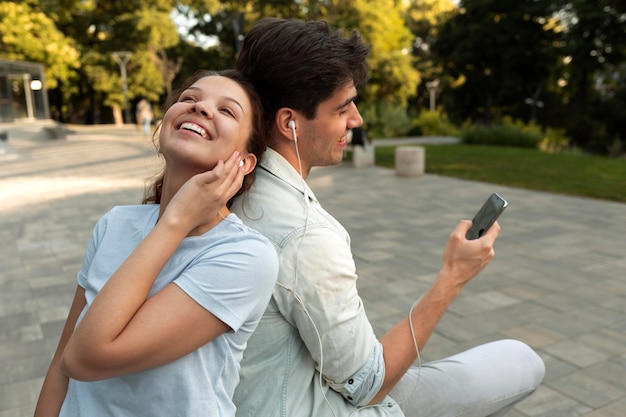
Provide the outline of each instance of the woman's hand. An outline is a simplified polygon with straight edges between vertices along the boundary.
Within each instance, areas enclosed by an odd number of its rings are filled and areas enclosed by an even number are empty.
[[[214,169],[196,175],[191,178],[181,187],[167,206],[160,221],[183,227],[186,231],[191,231],[196,227],[214,221],[219,211],[236,193],[242,186],[244,175],[243,170],[240,165],[241,158],[238,152],[234,152],[232,156],[225,162],[219,161]]]

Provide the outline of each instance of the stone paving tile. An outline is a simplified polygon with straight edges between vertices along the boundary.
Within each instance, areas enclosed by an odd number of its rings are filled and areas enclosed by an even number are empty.
[[[347,163],[336,167],[315,169],[308,180],[323,205],[350,231],[359,278],[358,286],[375,333],[380,336],[403,317],[436,276],[448,235],[461,218],[470,218],[490,193],[497,190],[511,203],[501,218],[503,229],[496,246],[496,258],[458,297],[421,353],[423,361],[434,360],[494,339],[517,338],[533,346],[546,362],[547,375],[540,389],[509,413],[509,417],[626,417],[626,205],[427,175],[419,178],[398,178],[391,169],[354,168]],[[116,204],[134,204],[141,200],[144,182],[160,166],[150,142],[140,138],[135,130],[100,129],[83,130],[63,141],[15,141],[9,154],[0,155],[0,386],[0,417],[30,417],[49,361],[55,349],[75,288],[75,277],[93,226],[100,216]]]
[[[522,416],[545,417],[578,417],[587,416],[594,410],[590,407],[585,405],[574,399],[542,385],[533,395],[521,402],[515,408],[520,412]]]
[[[551,381],[546,384],[571,397],[595,409],[605,406],[623,397],[623,392],[620,388],[624,383],[624,374],[626,370],[622,368],[616,368],[607,363],[603,363],[596,366],[575,372],[556,380]]]
[[[626,398],[617,402],[613,402],[605,407],[600,408],[589,414],[585,417],[621,417],[626,416]]]

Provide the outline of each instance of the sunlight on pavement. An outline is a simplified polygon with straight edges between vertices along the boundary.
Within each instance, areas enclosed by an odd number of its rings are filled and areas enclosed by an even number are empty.
[[[0,194],[2,198],[0,205],[0,212],[6,213],[30,206],[44,203],[59,199],[77,196],[83,194],[92,194],[100,192],[110,192],[134,188],[138,190],[138,199],[142,194],[144,187],[144,180],[140,178],[123,178],[87,177],[83,176],[50,178],[41,176],[33,176],[26,178],[12,178],[5,180],[0,180]]]

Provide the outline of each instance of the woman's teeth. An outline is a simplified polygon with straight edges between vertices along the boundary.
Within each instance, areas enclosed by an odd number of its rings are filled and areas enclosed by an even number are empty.
[[[192,131],[198,134],[203,137],[206,137],[206,132],[203,128],[196,124],[188,122],[186,122],[182,124],[180,128],[183,129]]]

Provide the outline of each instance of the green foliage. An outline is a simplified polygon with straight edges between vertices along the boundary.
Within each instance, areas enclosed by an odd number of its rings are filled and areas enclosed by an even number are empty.
[[[55,88],[59,82],[68,83],[72,81],[75,75],[74,70],[80,66],[80,55],[78,51],[73,45],[73,40],[64,36],[62,32],[57,29],[53,21],[42,12],[32,8],[27,4],[21,4],[8,1],[0,3],[0,57],[11,60],[30,61],[43,64],[45,68],[46,84],[49,89]]]
[[[623,159],[567,153],[547,153],[529,149],[510,147],[463,145],[424,145],[426,149],[426,173],[506,185],[515,187],[624,202],[626,202],[626,165]],[[392,168],[394,164],[394,147],[380,147],[376,146],[375,164]]]
[[[532,129],[525,129],[508,122],[488,125],[473,125],[462,129],[461,137],[463,144],[480,145],[503,146],[508,146],[530,148],[537,148],[542,139],[541,133]]]
[[[111,54],[114,50],[133,53],[127,67],[129,100],[144,96],[156,105],[177,81],[202,68],[218,69],[232,67],[243,36],[260,17],[271,16],[311,20],[324,19],[347,34],[356,29],[371,47],[369,84],[360,91],[359,105],[372,132],[378,136],[400,136],[409,133],[444,134],[455,129],[441,114],[458,124],[465,120],[487,124],[505,117],[537,123],[545,128],[511,122],[489,141],[531,146],[539,135],[539,149],[555,152],[574,146],[587,152],[619,155],[626,146],[626,26],[623,0],[593,0],[504,2],[497,0],[327,0],[148,0],[120,1],[74,0],[5,0],[0,2],[0,57],[44,63],[51,108],[68,110],[61,117],[73,122],[111,122],[110,108],[119,109],[123,102],[121,71]],[[218,40],[212,48],[180,36],[170,14],[175,9],[198,20],[192,32]],[[439,79],[435,102],[443,113],[435,115],[423,112],[430,98],[425,83]],[[527,105],[534,99],[544,107]],[[482,132],[480,141],[493,132]],[[413,122],[406,114],[419,115]]]
[[[380,1],[356,0],[349,3],[354,11],[350,14],[344,15],[342,19],[337,19],[337,23],[348,29],[357,29],[366,43],[371,44],[371,51],[368,60],[371,70],[370,79],[362,94],[362,99],[371,103],[381,101],[392,103],[398,103],[402,106],[406,106],[410,97],[414,96],[419,82],[419,74],[414,68],[413,58],[410,52],[413,39],[410,32],[404,24],[401,8],[393,1]]]
[[[502,122],[504,125],[509,125],[535,137],[539,137],[541,138],[537,144],[537,149],[550,153],[566,151],[569,150],[570,140],[565,133],[565,129],[553,128],[550,127],[544,128],[533,122],[525,123],[520,120],[514,120],[510,117],[505,117]]]
[[[442,25],[432,49],[448,76],[459,82],[454,86],[442,86],[446,91],[442,96],[447,112],[456,120],[471,119],[476,122],[489,123],[501,115],[509,114],[519,118],[528,109],[525,100],[543,89],[558,58],[558,50],[554,47],[557,35],[554,28],[547,28],[544,24],[552,15],[551,5],[543,1],[505,2],[497,0],[466,0],[461,2],[459,11]]]
[[[563,123],[572,139],[573,144],[595,152],[606,153],[612,146],[615,136],[620,134],[619,129],[611,132],[612,125],[619,124],[620,116],[612,112],[612,108],[624,108],[624,101],[618,98],[624,87],[623,82],[621,88],[615,81],[623,78],[623,64],[626,59],[626,26],[623,21],[626,14],[623,0],[573,0],[561,11],[566,28],[562,53],[568,57],[568,63],[563,70],[563,75],[567,82],[562,92],[569,99],[565,102],[569,116]],[[606,107],[597,105],[599,101],[612,101]],[[623,120],[621,134],[624,140]],[[622,74],[618,75],[621,67]]]
[[[371,104],[380,101],[399,104],[406,106],[410,98],[414,96],[420,79],[410,52],[413,40],[413,36],[404,23],[404,10],[399,3],[392,0],[342,0],[330,2],[312,1],[266,1],[250,2],[238,0],[227,0],[220,2],[213,0],[187,0],[188,9],[199,22],[194,28],[194,32],[217,37],[223,50],[232,53],[230,64],[234,62],[236,53],[237,37],[243,35],[256,20],[263,17],[281,17],[311,20],[322,19],[326,20],[334,27],[342,29],[347,35],[356,30],[367,44],[371,45],[371,52],[368,58],[371,70],[369,82],[360,92],[360,99]]]
[[[412,121],[412,131],[414,134],[428,136],[459,136],[460,130],[453,124],[449,121],[446,115],[437,110],[433,112],[429,111],[423,111]]]
[[[509,117],[505,117],[502,121],[496,124],[488,125],[473,125],[465,126],[462,130],[462,142],[466,144],[472,144],[496,146],[508,146],[530,148],[535,148],[545,152],[562,152],[568,150],[570,142],[569,138],[565,134],[565,129],[551,128],[543,128],[534,123],[525,123],[519,120],[513,120]]]
[[[121,68],[112,56],[114,51],[128,51],[131,55],[126,64],[128,95],[130,106],[136,97],[145,97],[156,104],[181,66],[169,60],[165,50],[178,44],[180,40],[177,29],[169,15],[177,0],[147,0],[136,2],[98,2],[79,0],[28,0],[34,9],[55,19],[57,27],[64,33],[70,34],[81,53],[81,67],[74,70],[76,94],[63,96],[71,103],[51,102],[52,107],[66,109],[81,109],[73,114],[61,115],[73,121],[111,122],[111,116],[117,116],[125,101],[122,86]],[[109,107],[114,112],[104,111],[103,107]]]
[[[412,52],[415,62],[415,67],[419,72],[421,81],[414,100],[415,112],[424,107],[429,107],[430,95],[426,83],[436,80],[440,81],[442,85],[450,85],[453,80],[445,72],[442,64],[434,59],[431,48],[437,37],[439,29],[448,18],[454,15],[457,5],[451,0],[410,0],[402,4],[406,4],[405,17],[406,24],[413,36]]]
[[[543,136],[542,140],[538,143],[538,149],[545,152],[552,153],[563,152],[568,150],[570,145],[570,140],[565,133],[565,129],[553,128],[549,127],[543,130]]]
[[[403,107],[399,105],[395,105],[383,102],[373,104],[365,103],[359,105],[359,109],[362,115],[364,122],[364,126],[369,133],[370,137],[393,137],[406,135],[411,126],[411,121]]]

